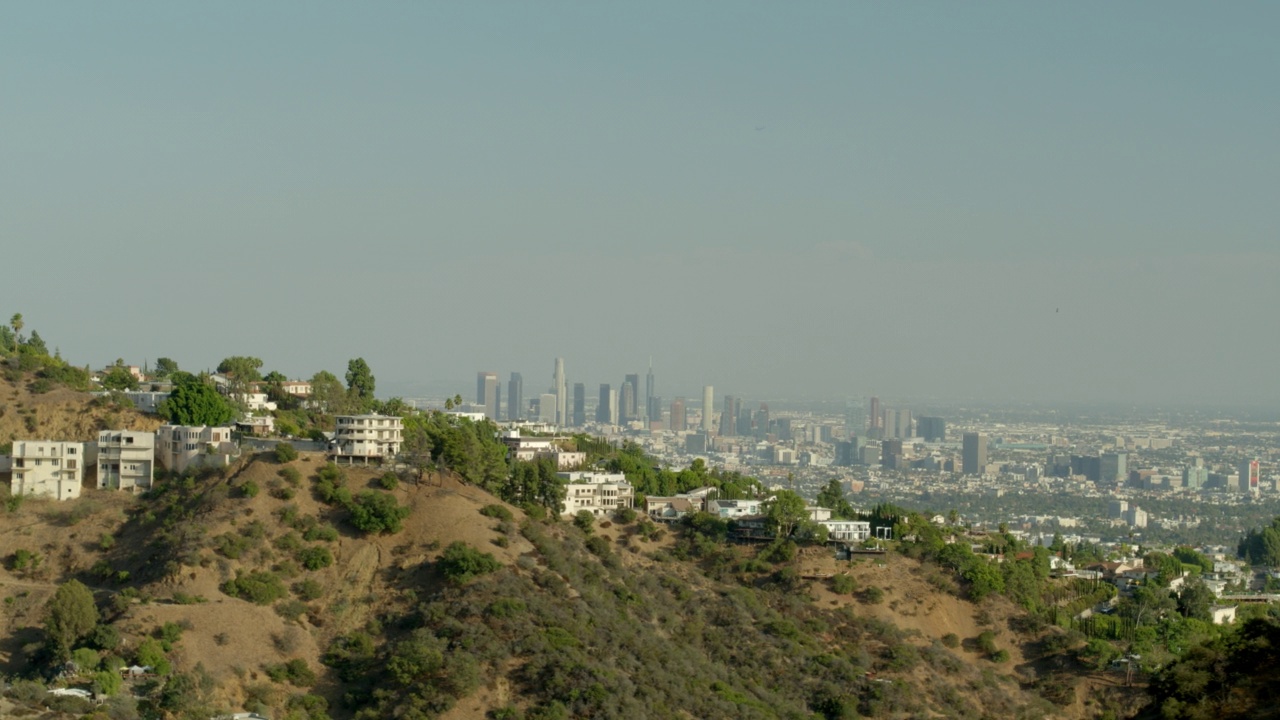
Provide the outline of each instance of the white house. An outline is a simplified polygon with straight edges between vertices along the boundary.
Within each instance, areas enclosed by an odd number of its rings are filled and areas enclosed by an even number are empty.
[[[502,433],[500,439],[508,448],[508,457],[520,461],[531,461],[545,457],[555,461],[557,470],[566,470],[582,466],[586,461],[586,453],[565,451],[559,444],[566,439],[561,437],[524,437],[517,428]]]
[[[92,444],[74,442],[17,440],[13,443],[10,490],[12,495],[30,495],[47,497],[59,500],[67,500],[79,497],[86,463],[91,465],[94,461]]]
[[[866,521],[834,520],[826,519],[817,522],[828,529],[828,538],[832,540],[855,541],[864,541],[870,538],[871,534],[870,522]]]
[[[575,515],[579,512],[585,510],[595,515],[605,515],[619,509],[634,507],[634,490],[622,473],[568,472],[557,473],[560,478],[567,480],[566,495],[562,505],[562,515]]]
[[[119,430],[108,430],[99,433],[97,444],[97,487],[101,489],[116,489],[133,491],[139,489],[149,489],[152,485],[155,456],[156,435],[151,432],[143,432]]]
[[[763,514],[763,504],[767,500],[757,499],[743,499],[739,500],[717,499],[707,501],[707,511],[720,517],[730,519]]]
[[[403,432],[403,423],[401,417],[375,414],[337,416],[335,433],[329,452],[338,460],[345,459],[351,461],[357,458],[367,459],[393,459],[400,451]]]
[[[157,430],[155,436],[156,455],[162,467],[173,472],[182,473],[190,467],[222,467],[229,464],[237,449],[232,440],[232,427],[190,426],[164,425]]]
[[[1212,619],[1214,624],[1230,624],[1235,622],[1237,606],[1215,606],[1210,607]]]

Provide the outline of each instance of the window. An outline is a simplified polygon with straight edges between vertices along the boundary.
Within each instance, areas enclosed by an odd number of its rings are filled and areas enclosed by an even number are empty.
[[[74,447],[69,447],[67,450],[67,454],[70,455],[75,455],[76,453],[76,448]]]

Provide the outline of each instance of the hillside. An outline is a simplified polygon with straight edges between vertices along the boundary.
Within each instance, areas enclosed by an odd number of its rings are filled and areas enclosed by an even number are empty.
[[[77,441],[96,440],[98,431],[105,429],[153,430],[163,424],[159,418],[143,414],[132,408],[119,408],[85,393],[60,386],[54,386],[46,392],[32,392],[36,377],[31,374],[19,375],[16,382],[0,372],[0,446],[6,445],[17,439],[47,439]]]
[[[919,562],[895,555],[833,566],[852,575],[854,590],[836,593],[830,580],[804,580],[808,563],[836,563],[819,555],[779,561],[758,557],[755,548],[705,545],[642,521],[601,523],[588,534],[568,523],[535,521],[447,472],[388,492],[409,511],[399,533],[366,535],[351,527],[347,509],[321,501],[320,457],[304,455],[286,466],[258,456],[222,475],[167,481],[143,499],[93,490],[69,504],[29,500],[15,513],[0,515],[0,546],[9,550],[0,577],[0,673],[13,676],[41,675],[44,607],[59,584],[75,576],[88,586],[120,642],[101,654],[132,662],[164,634],[174,674],[135,686],[149,708],[177,717],[205,717],[214,710],[255,709],[279,717],[617,717],[809,717],[813,716],[1094,717],[1098,707],[1085,705],[1088,685],[1063,708],[1052,705],[1030,691],[1040,671],[1035,634],[1014,633],[1020,611],[1001,598],[977,606],[959,598]],[[455,542],[493,556],[496,570],[461,580],[445,556]],[[237,578],[277,579],[284,596],[252,601],[258,585],[230,597],[226,583]],[[376,469],[346,468],[344,488],[384,492]],[[1009,660],[993,661],[975,646],[982,632],[990,632]],[[17,563],[19,549],[39,555],[39,565]],[[332,557],[305,570],[301,558]]]

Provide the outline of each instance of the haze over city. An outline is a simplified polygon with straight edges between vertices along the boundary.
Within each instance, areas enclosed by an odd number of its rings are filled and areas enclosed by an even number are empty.
[[[30,4],[5,8],[0,26],[0,237],[5,261],[0,300],[76,360],[141,362],[167,355],[186,367],[211,367],[230,352],[262,357],[267,367],[301,378],[363,356],[377,375],[379,396],[470,390],[477,370],[520,371],[535,392],[550,386],[553,358],[564,357],[570,382],[615,383],[653,362],[661,396],[698,398],[702,386],[755,398],[912,396],[999,401],[1264,404],[1280,400],[1275,374],[1280,164],[1273,4],[874,5],[733,3],[317,5]]]

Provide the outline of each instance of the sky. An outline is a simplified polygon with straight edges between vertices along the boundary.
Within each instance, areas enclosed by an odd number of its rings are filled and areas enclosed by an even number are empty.
[[[16,313],[77,365],[175,358],[185,369],[211,368],[228,355],[252,355],[292,377],[344,372],[349,358],[364,356],[377,377],[379,396],[474,391],[476,371],[523,372],[526,397],[550,384],[555,356],[564,356],[569,383],[618,383],[653,362],[659,395],[700,398],[702,385],[751,398],[893,397],[1168,404],[1280,404],[1280,93],[1276,3],[964,3],[734,2],[8,3],[0,12],[0,316]]]

